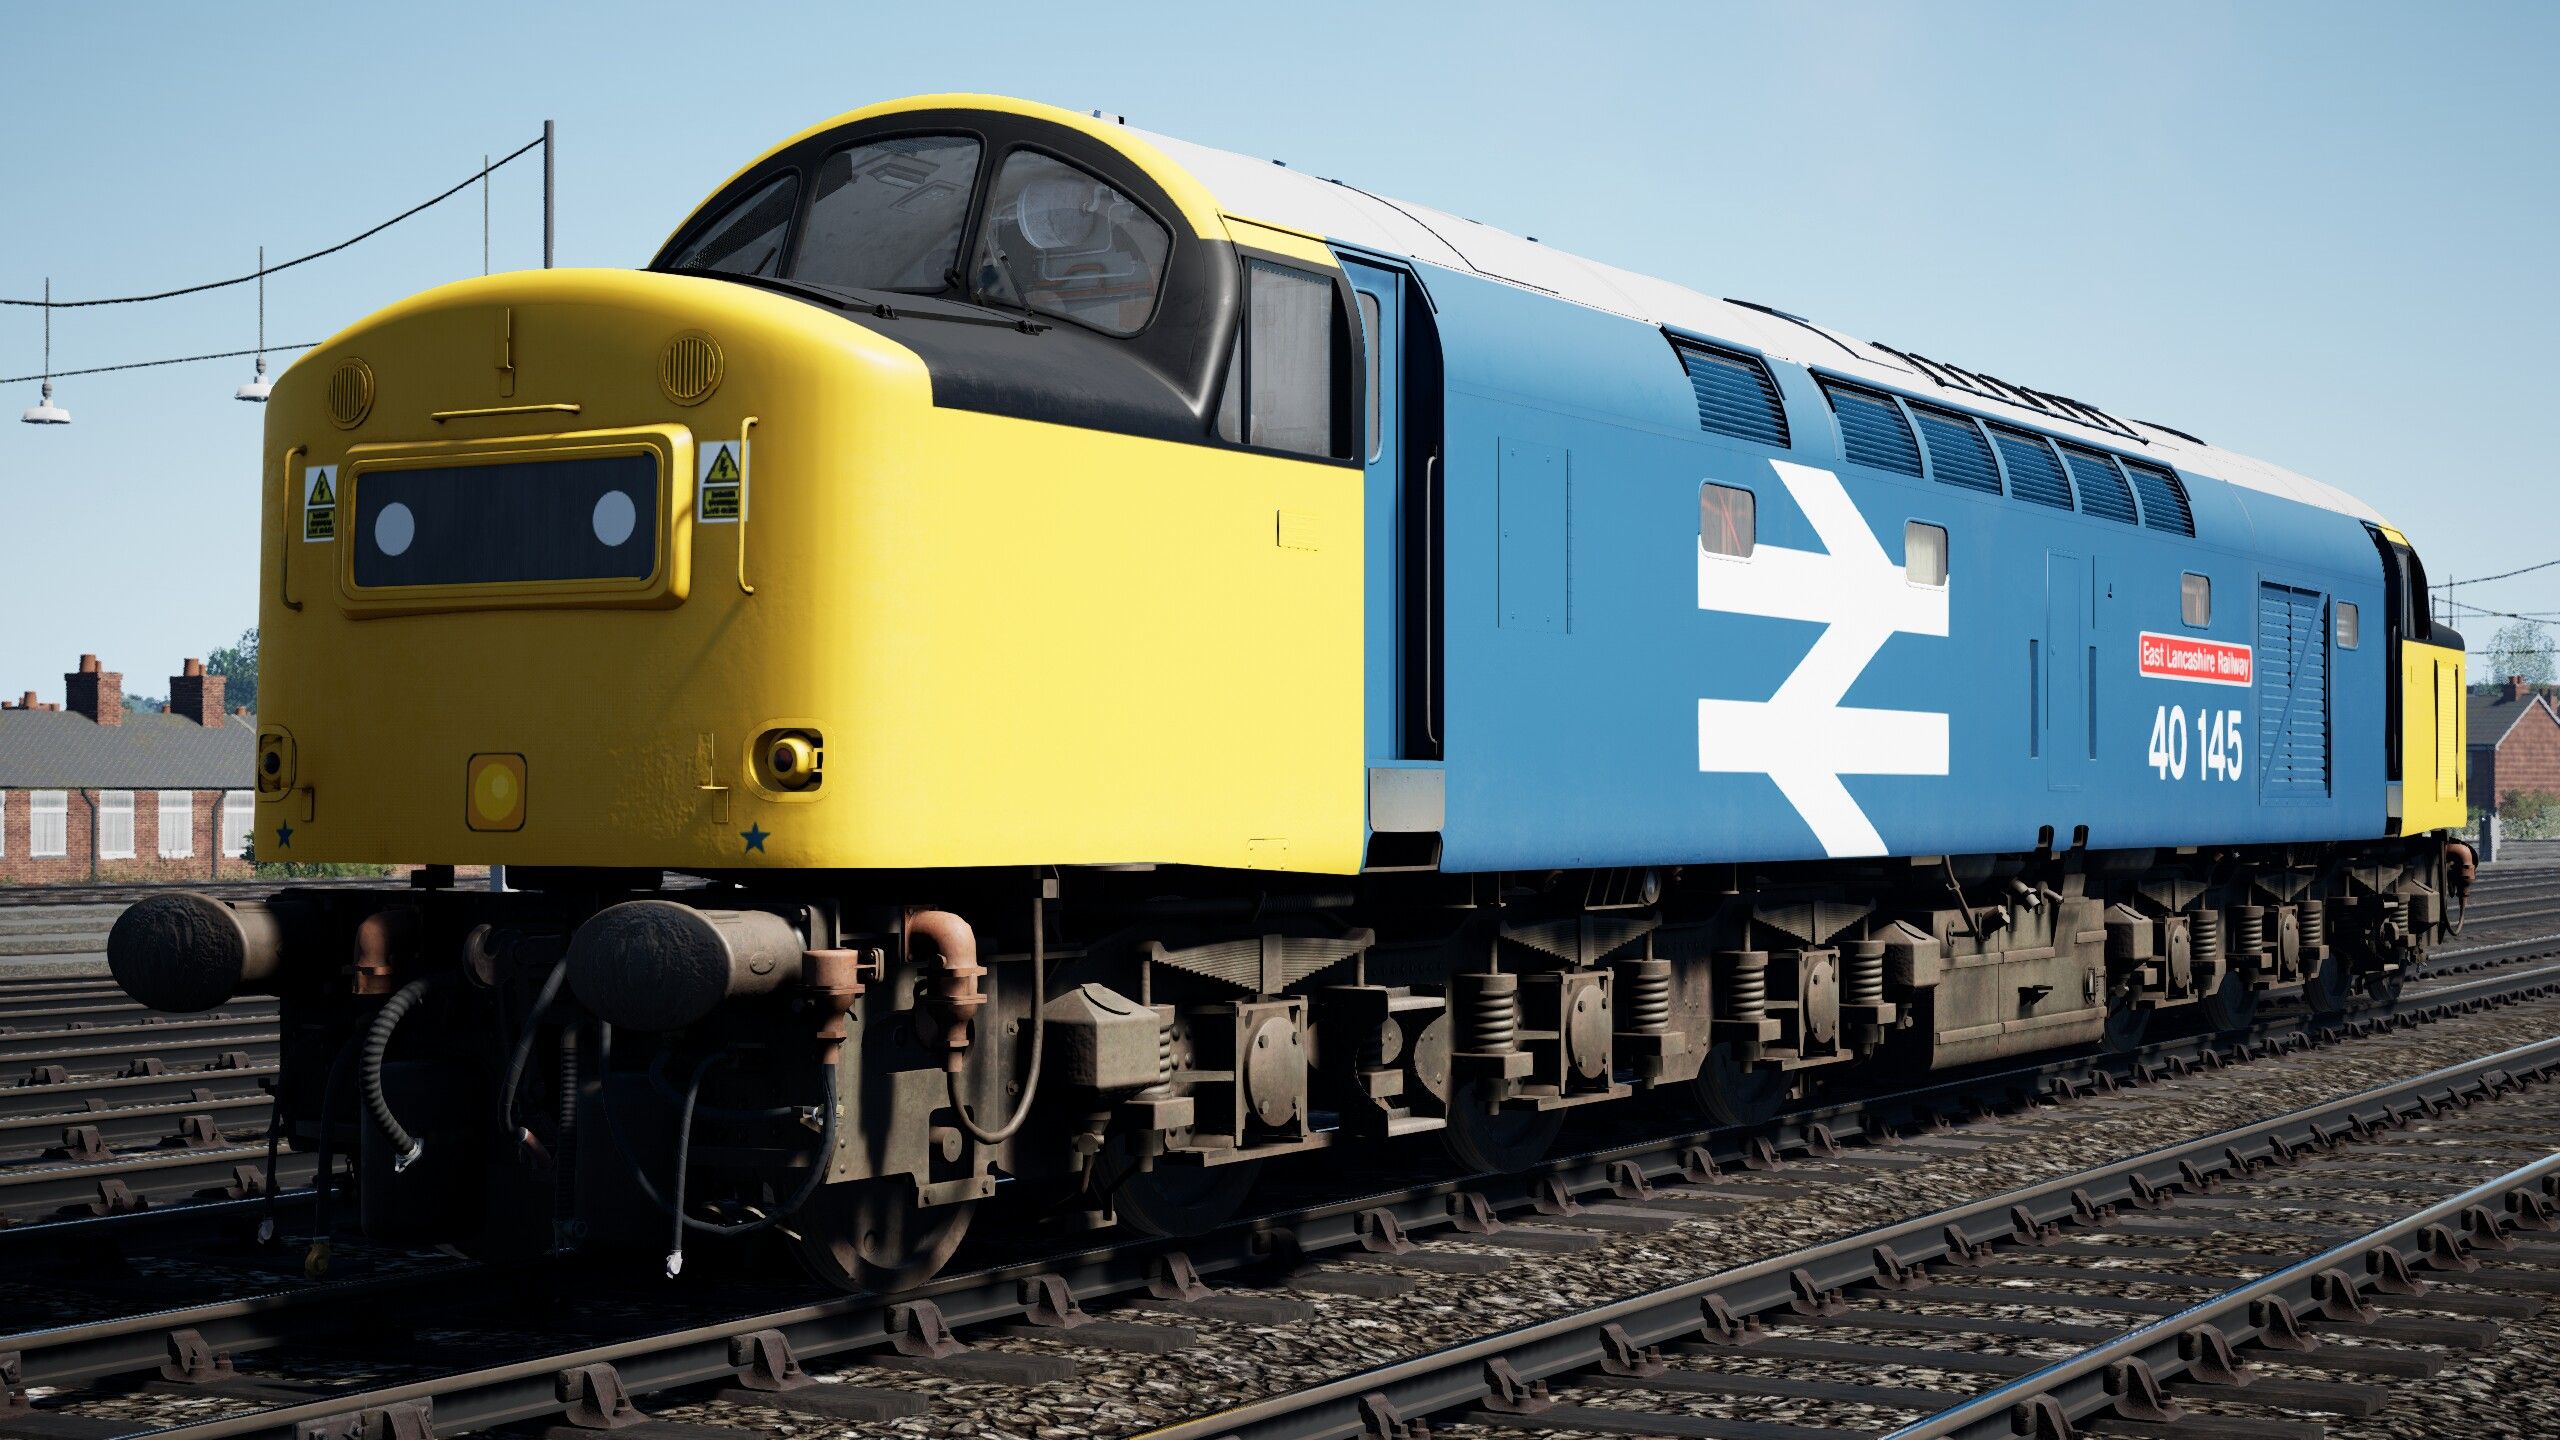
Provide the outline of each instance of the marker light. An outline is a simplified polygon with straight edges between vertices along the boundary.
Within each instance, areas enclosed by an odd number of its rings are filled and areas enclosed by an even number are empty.
[[[758,743],[756,757],[762,780],[769,788],[779,791],[805,791],[816,787],[822,778],[823,764],[822,741],[814,733],[798,730],[767,732]]]

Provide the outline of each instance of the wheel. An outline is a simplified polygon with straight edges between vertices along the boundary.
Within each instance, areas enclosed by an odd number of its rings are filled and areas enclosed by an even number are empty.
[[[1251,1191],[1262,1167],[1250,1161],[1214,1167],[1159,1162],[1153,1168],[1131,1174],[1112,1191],[1113,1208],[1120,1223],[1143,1234],[1170,1237],[1193,1235],[1212,1229],[1233,1217]]]
[[[1562,1130],[1566,1114],[1560,1110],[1491,1109],[1486,1101],[1485,1083],[1479,1079],[1457,1089],[1451,1096],[1447,1124],[1441,1134],[1454,1161],[1472,1172],[1510,1173],[1525,1169],[1544,1157]]]
[[[2378,969],[2365,972],[2358,979],[2358,985],[2372,1002],[2387,1010],[2396,1007],[2400,1000],[2406,977],[2405,967],[2396,967],[2386,971]]]
[[[2258,992],[2250,986],[2247,975],[2236,966],[2227,967],[2216,988],[2201,1001],[2198,1008],[2208,1029],[2219,1032],[2231,1032],[2245,1029],[2253,1022],[2258,1008]]]
[[[2156,1012],[2153,1007],[2128,994],[2120,993],[2111,1003],[2101,1043],[2104,1050],[2114,1054],[2125,1054],[2139,1049],[2147,1037],[2152,1020]]]
[[[1693,1106],[1715,1124],[1733,1126],[1757,1125],[1772,1119],[1785,1107],[1791,1081],[1784,1071],[1747,1065],[1738,1060],[1730,1043],[1713,1045],[1708,1051],[1699,1074],[1690,1082],[1689,1095]]]
[[[795,1218],[795,1250],[802,1264],[818,1279],[847,1290],[889,1293],[914,1287],[939,1272],[965,1237],[975,1208],[973,1201],[929,1208],[917,1205],[912,1181],[897,1178],[824,1185]]]
[[[2343,1015],[2350,1005],[2357,987],[2357,977],[2351,972],[2349,959],[2342,950],[2333,949],[2315,971],[2306,977],[2301,990],[2305,1004],[2315,1014],[2326,1017]]]

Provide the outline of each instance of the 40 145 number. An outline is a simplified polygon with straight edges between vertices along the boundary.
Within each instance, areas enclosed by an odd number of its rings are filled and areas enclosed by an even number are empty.
[[[2242,709],[2195,709],[2192,722],[2194,743],[2191,748],[2189,711],[2179,706],[2159,706],[2150,733],[2147,760],[2159,778],[2182,781],[2189,772],[2192,747],[2196,776],[2203,781],[2239,781],[2243,776],[2245,760],[2245,723]]]

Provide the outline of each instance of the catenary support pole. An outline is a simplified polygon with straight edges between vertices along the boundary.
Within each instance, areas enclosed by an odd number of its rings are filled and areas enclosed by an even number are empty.
[[[543,128],[543,267],[554,268],[556,199],[556,122],[546,119]]]

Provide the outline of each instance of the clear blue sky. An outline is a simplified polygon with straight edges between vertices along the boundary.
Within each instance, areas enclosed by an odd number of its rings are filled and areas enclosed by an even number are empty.
[[[0,294],[75,297],[185,284],[336,241],[452,182],[559,119],[562,264],[638,265],[693,203],[753,152],[807,123],[879,98],[938,89],[982,89],[1127,114],[1132,122],[1444,207],[1576,251],[2171,424],[2344,486],[2406,527],[2441,579],[2560,557],[2551,421],[2559,386],[2560,6],[2323,4],[1600,6],[1306,4],[1229,19],[1209,5],[323,5],[272,0],[238,6],[12,6],[0,71],[8,198],[0,207]],[[138,693],[255,621],[259,409],[230,400],[247,360],[62,382],[71,428],[16,425],[36,386],[0,386],[0,694],[58,690],[78,651],[98,651]],[[480,266],[480,207],[459,200],[361,248],[270,282],[269,335],[316,340],[380,304]],[[252,296],[240,289],[176,303],[57,316],[58,369],[252,345]],[[497,267],[539,263],[536,172],[522,164],[495,187]],[[0,377],[38,368],[36,312],[0,309]],[[2499,609],[2560,611],[2558,569],[2474,594]]]

